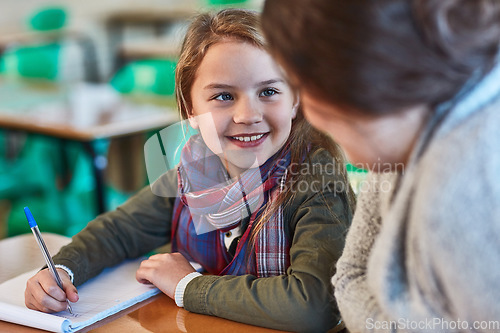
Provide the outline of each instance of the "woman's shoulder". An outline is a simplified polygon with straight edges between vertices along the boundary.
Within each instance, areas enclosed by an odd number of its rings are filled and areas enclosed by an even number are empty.
[[[476,226],[480,225],[494,227],[493,221],[498,220],[498,210],[493,209],[500,201],[500,189],[498,185],[498,170],[500,170],[500,156],[497,151],[500,144],[500,135],[498,135],[498,126],[500,122],[499,103],[492,104],[458,123],[448,132],[433,141],[415,168],[413,181],[416,188],[414,200],[414,207],[425,220],[430,228],[436,228],[436,224],[443,228],[443,234],[460,229],[468,234],[472,220]]]
[[[444,190],[452,188],[468,190],[478,187],[486,188],[497,182],[500,165],[500,156],[497,151],[500,144],[500,136],[498,132],[500,121],[500,114],[498,110],[500,106],[500,101],[488,106],[457,123],[445,133],[439,136],[429,144],[429,148],[423,155],[417,166],[424,178],[434,189],[438,186]],[[500,193],[499,187],[494,186],[490,188],[496,193]]]

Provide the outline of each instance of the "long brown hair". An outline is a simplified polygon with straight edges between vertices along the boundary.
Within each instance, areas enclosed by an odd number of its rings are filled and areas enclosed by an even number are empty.
[[[491,68],[499,49],[500,21],[500,1],[494,0],[379,0],[375,1],[357,0],[266,0],[262,17],[262,25],[272,52],[292,76],[317,97],[340,107],[347,112],[355,111],[374,114],[398,112],[418,105],[435,106],[452,98],[474,75],[479,78]]]
[[[196,72],[210,46],[228,38],[244,41],[262,49],[267,48],[260,27],[259,13],[240,9],[226,9],[215,13],[205,13],[197,16],[189,28],[182,46],[180,58],[176,70],[176,94],[178,106],[182,116],[185,120],[191,112],[192,106],[190,91],[195,79]],[[354,194],[349,184],[345,167],[345,160],[342,150],[332,139],[313,128],[306,120],[303,115],[302,110],[299,105],[296,118],[292,122],[291,134],[288,140],[292,146],[292,152],[290,168],[299,168],[303,165],[304,152],[308,151],[308,158],[324,150],[328,151],[332,156],[335,167],[335,174],[342,183],[342,189],[345,197],[346,211],[354,209],[355,201]],[[267,204],[259,218],[254,224],[251,237],[252,243],[262,226],[280,207],[290,203],[295,191],[283,191],[278,196],[276,200]],[[291,169],[286,180],[286,185],[294,184],[301,175],[299,171]],[[346,217],[351,214],[347,211]]]

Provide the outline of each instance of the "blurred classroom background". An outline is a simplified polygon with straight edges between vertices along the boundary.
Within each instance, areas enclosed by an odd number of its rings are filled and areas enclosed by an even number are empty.
[[[153,136],[160,138],[160,131],[167,126],[178,121],[174,92],[174,71],[181,42],[190,19],[199,12],[227,7],[247,8],[260,11],[264,0],[62,0],[49,2],[45,0],[1,0],[0,21],[0,239],[30,232],[23,210],[24,206],[29,206],[40,226],[41,231],[73,236],[99,214],[113,209],[150,182],[145,166],[144,145]],[[352,184],[355,190],[359,188],[366,172],[348,164]]]
[[[0,21],[0,239],[24,233],[30,232],[23,210],[23,206],[29,206],[43,231],[72,236],[80,230],[99,213],[113,209],[148,183],[144,165],[144,142],[159,130],[178,118],[173,95],[174,79],[173,75],[180,43],[190,18],[198,12],[226,7],[239,7],[260,10],[263,0],[63,0],[56,1],[35,0],[1,0]]]

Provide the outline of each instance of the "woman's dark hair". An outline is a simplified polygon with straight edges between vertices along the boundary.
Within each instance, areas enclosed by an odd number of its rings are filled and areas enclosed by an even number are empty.
[[[341,107],[366,113],[379,114],[394,112],[421,104],[434,106],[453,97],[469,79],[484,75],[495,62],[500,42],[500,1],[495,0],[266,0],[263,12],[262,25],[272,52],[287,70],[294,81],[307,88],[308,93]]]

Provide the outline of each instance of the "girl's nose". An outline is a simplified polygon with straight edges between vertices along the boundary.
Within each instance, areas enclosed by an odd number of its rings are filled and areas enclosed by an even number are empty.
[[[235,123],[250,124],[261,122],[263,118],[262,114],[262,110],[255,104],[248,100],[240,100],[234,111],[233,119]]]

